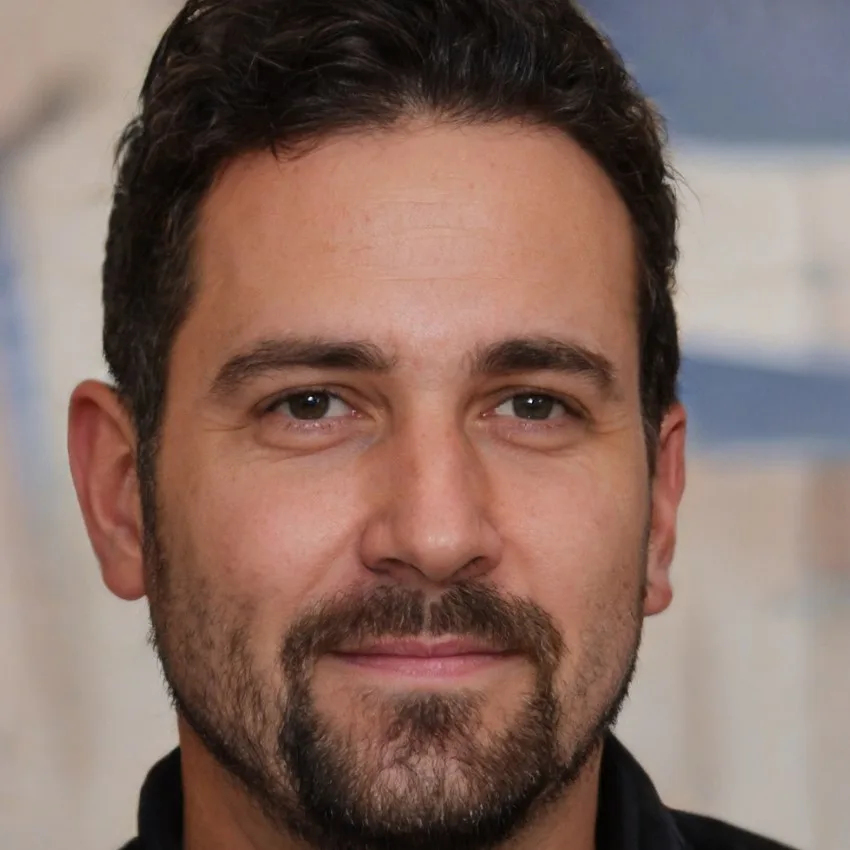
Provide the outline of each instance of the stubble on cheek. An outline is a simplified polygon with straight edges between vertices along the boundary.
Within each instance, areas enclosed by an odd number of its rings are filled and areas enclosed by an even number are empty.
[[[646,565],[645,544],[636,556],[634,550],[600,581],[584,589],[579,610],[574,611],[574,622],[584,624],[579,630],[566,625],[568,651],[556,678],[555,685],[565,720],[560,727],[560,743],[565,752],[573,751],[578,743],[594,726],[614,724],[624,703],[635,671],[642,634]]]

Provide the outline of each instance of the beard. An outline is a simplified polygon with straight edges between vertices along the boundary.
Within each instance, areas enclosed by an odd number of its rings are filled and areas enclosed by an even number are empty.
[[[282,635],[274,668],[260,667],[252,650],[253,605],[222,601],[209,583],[196,578],[181,587],[152,528],[146,542],[152,639],[175,708],[220,765],[234,778],[277,828],[319,850],[482,850],[499,846],[523,827],[540,809],[564,796],[600,747],[623,705],[634,670],[641,636],[643,587],[635,605],[612,626],[610,610],[598,612],[602,625],[586,636],[568,682],[559,682],[558,674],[571,655],[551,617],[532,601],[499,593],[494,586],[479,582],[461,582],[431,601],[424,593],[394,585],[341,594],[313,606]],[[533,682],[517,700],[518,706],[493,730],[485,721],[486,693],[470,689],[391,693],[364,690],[339,718],[316,699],[316,662],[341,648],[377,638],[414,638],[447,636],[482,639],[495,650],[520,655],[534,667]]]

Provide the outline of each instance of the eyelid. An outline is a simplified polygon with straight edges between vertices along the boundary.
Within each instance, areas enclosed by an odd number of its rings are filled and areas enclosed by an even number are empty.
[[[590,416],[589,411],[578,401],[574,397],[565,395],[556,391],[532,386],[515,388],[498,396],[498,401],[494,404],[492,409],[497,408],[516,397],[526,395],[543,396],[552,399],[563,407],[567,415],[577,418],[586,419]],[[548,420],[540,420],[541,424]],[[533,420],[526,420],[533,423]]]
[[[292,398],[303,395],[308,395],[312,393],[326,395],[332,400],[336,400],[341,402],[353,412],[357,409],[339,393],[327,387],[317,386],[306,386],[299,388],[293,388],[276,394],[262,402],[259,406],[260,415],[272,414],[282,405]],[[292,421],[307,424],[317,424],[328,419],[312,420],[300,420],[288,416]],[[338,419],[343,417],[328,417],[332,419]]]

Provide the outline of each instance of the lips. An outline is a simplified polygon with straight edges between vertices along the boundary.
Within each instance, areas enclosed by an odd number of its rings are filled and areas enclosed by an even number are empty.
[[[467,639],[453,639],[438,641],[408,640],[392,640],[382,641],[355,648],[342,650],[336,654],[347,656],[363,656],[374,657],[378,656],[416,658],[447,658],[474,655],[479,656],[494,656],[507,654],[506,652],[481,642]]]
[[[428,640],[416,639],[412,640],[388,639],[331,654],[349,668],[380,677],[389,677],[389,681],[395,683],[401,680],[415,680],[433,683],[440,681],[450,682],[462,678],[500,669],[503,662],[515,655],[477,640],[467,639]]]

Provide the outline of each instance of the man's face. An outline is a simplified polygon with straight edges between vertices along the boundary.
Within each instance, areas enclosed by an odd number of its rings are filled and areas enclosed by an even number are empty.
[[[652,491],[640,407],[634,246],[628,213],[605,174],[574,144],[559,134],[512,126],[423,126],[337,138],[292,162],[261,153],[235,161],[221,175],[202,208],[193,268],[198,294],[174,344],[155,484],[156,515],[149,514],[148,587],[156,640],[176,700],[187,722],[222,762],[242,779],[271,816],[319,843],[394,837],[404,847],[496,841],[516,827],[538,799],[574,778],[621,700],[634,662],[643,617],[668,601],[666,558],[654,556]]]

